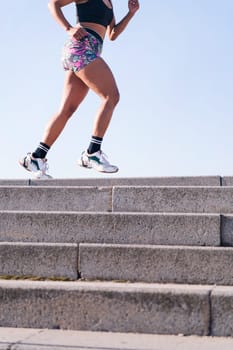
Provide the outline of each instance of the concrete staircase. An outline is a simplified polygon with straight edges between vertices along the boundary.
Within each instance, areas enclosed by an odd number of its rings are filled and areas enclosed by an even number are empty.
[[[18,327],[142,333],[226,336],[233,336],[233,177],[207,177],[133,178],[34,180],[0,180],[0,327]]]

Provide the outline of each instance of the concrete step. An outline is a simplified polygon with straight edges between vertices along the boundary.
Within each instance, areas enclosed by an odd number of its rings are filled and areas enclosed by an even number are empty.
[[[221,233],[224,237],[224,232],[219,232],[222,225],[220,215],[210,214],[180,214],[134,213],[115,213],[59,212],[40,212],[18,211],[0,211],[0,241],[9,242],[40,242],[63,243],[97,243],[132,244],[187,245],[206,246],[220,246],[222,238]]]
[[[83,186],[79,187],[75,186],[71,187],[47,186],[0,186],[0,210],[57,211],[84,211],[127,212],[168,212],[191,213],[206,213],[229,214],[233,213],[233,187],[200,187],[196,186],[178,187],[137,186],[105,187]]]
[[[48,278],[60,278],[77,279],[78,261],[78,244],[64,244],[34,243],[26,243],[16,242],[12,243],[6,242],[0,242],[0,276],[12,276],[17,277],[32,276]]]
[[[228,213],[233,213],[233,187],[155,187],[149,186],[139,187],[132,186],[130,187],[114,187],[112,197],[112,210],[115,212],[162,212],[207,213],[217,213],[221,214]]]
[[[114,279],[119,281],[79,281],[68,282],[0,280],[0,326],[12,327],[57,328],[80,330],[164,334],[233,336],[233,287],[231,270],[232,262],[232,248],[219,247],[223,245],[233,246],[233,195],[232,178],[213,177],[147,178],[114,178],[96,179],[14,180],[0,180],[0,256],[0,274],[20,276],[31,275],[37,276],[76,279],[80,269],[83,279]],[[121,280],[135,281],[125,283]]]
[[[0,330],[0,349],[3,350],[75,350],[217,350],[221,349],[228,350],[232,350],[233,346],[233,338],[228,337],[186,336],[142,334],[124,333],[100,332],[77,331],[63,330],[32,329],[22,328],[6,328],[2,327]]]
[[[38,211],[42,210],[47,211],[105,211],[112,211],[112,187],[61,187],[21,186],[0,186],[0,210],[23,210]]]
[[[94,244],[81,243],[78,248],[78,244],[66,244],[22,243],[18,242],[12,243],[4,242],[0,244],[0,276],[11,276],[15,278],[32,277],[54,278],[71,279],[76,280],[78,277],[78,271],[82,279],[89,280],[120,280],[134,282],[161,283],[204,284],[229,285],[233,285],[233,273],[231,269],[227,269],[226,266],[231,266],[233,262],[232,248],[168,246]]]
[[[182,177],[129,177],[123,178],[119,177],[93,178],[84,178],[62,179],[38,180],[28,179],[24,180],[16,179],[0,179],[0,186],[65,186],[133,186],[199,186],[217,186],[226,185],[233,182],[231,182],[231,177],[223,178],[219,176],[184,176]]]
[[[215,329],[218,329],[218,315],[214,313],[216,319],[212,319],[211,307],[216,307],[210,303],[212,287],[206,286],[142,284],[136,283],[130,284],[106,282],[62,282],[8,281],[0,280],[0,323],[2,327],[46,328],[50,329],[59,328],[64,329],[98,331],[123,332],[160,334],[210,335],[210,322],[215,322]]]
[[[79,271],[83,279],[92,280],[122,280],[134,282],[163,283],[203,284],[229,285],[233,285],[233,270],[228,267],[233,266],[233,248],[194,247],[162,246],[124,245],[94,244],[84,244],[79,245]]]

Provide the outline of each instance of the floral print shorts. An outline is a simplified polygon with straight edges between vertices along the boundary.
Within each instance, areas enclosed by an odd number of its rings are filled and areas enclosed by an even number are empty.
[[[100,57],[102,50],[102,41],[92,34],[88,32],[88,35],[84,37],[80,40],[77,40],[73,38],[68,40],[65,44],[63,48],[62,57],[62,62],[64,70],[71,70],[76,73],[93,61],[98,57]]]

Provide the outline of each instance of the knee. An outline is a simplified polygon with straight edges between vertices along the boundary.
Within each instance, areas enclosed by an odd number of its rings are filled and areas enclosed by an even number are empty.
[[[106,97],[105,99],[108,104],[112,107],[114,108],[118,103],[120,99],[120,95],[118,90],[116,88],[116,90],[107,96]]]
[[[116,90],[113,95],[113,102],[115,106],[119,103],[120,98],[120,94],[118,90]]]
[[[119,102],[120,100],[120,94],[118,90],[117,90],[114,96],[114,102],[116,106]]]

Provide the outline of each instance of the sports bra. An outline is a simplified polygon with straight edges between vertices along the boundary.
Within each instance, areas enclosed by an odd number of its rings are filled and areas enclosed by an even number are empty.
[[[104,2],[103,0],[88,0],[87,2],[79,4],[77,2],[76,5],[77,17],[78,21],[83,22],[97,23],[106,27],[110,24],[113,18],[113,9],[108,7]]]

